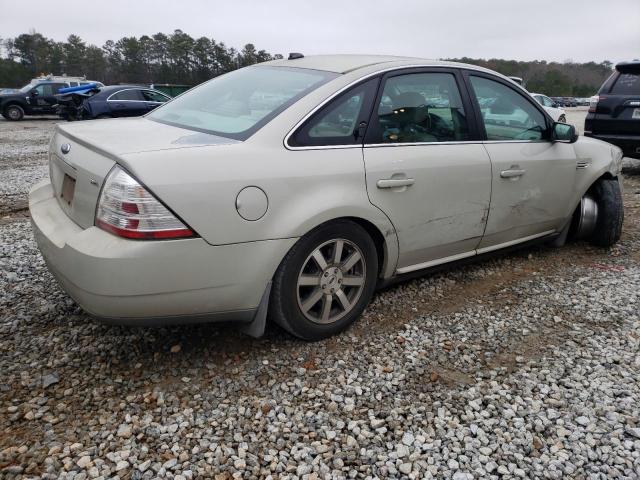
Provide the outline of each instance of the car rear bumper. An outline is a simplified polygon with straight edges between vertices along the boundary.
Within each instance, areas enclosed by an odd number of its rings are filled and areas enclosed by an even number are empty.
[[[619,147],[623,152],[624,156],[635,158],[640,158],[640,135],[623,135],[601,134],[585,131],[585,136],[591,137],[600,140],[610,143]]]
[[[59,206],[50,183],[45,181],[33,187],[29,195],[29,205],[35,239],[48,267],[65,291],[90,314],[113,323],[140,325],[186,323],[202,321],[232,321],[249,322],[253,320],[264,293],[279,262],[297,239],[270,240],[212,247],[201,238],[159,241],[138,241],[123,239],[95,227],[84,229],[73,222]]]

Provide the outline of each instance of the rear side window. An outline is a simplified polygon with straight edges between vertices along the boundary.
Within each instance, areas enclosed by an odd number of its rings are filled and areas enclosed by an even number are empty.
[[[351,89],[330,102],[319,111],[299,129],[295,133],[288,142],[292,146],[352,145],[362,143],[362,138],[371,106],[376,90],[378,79],[372,79]]]
[[[109,100],[121,101],[125,100],[126,101],[139,101],[143,100],[142,96],[140,95],[140,91],[135,89],[126,89],[128,90],[123,90],[114,94],[109,97]]]
[[[450,73],[410,73],[391,77],[386,80],[381,97],[373,116],[371,134],[367,139],[367,143],[423,143],[457,141],[469,140],[469,129],[465,111],[454,75]]]
[[[640,95],[640,74],[624,73],[626,74],[620,74],[613,87],[611,91],[612,94],[621,95]]]

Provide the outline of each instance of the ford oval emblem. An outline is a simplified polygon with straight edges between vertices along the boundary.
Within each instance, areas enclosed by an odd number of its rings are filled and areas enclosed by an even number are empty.
[[[61,152],[64,154],[68,154],[71,149],[71,145],[68,143],[66,143],[61,145]]]

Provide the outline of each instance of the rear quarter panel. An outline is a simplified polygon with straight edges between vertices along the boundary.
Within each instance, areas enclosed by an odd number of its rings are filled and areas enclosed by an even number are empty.
[[[122,163],[211,245],[219,245],[275,239],[300,237],[322,223],[339,217],[356,217],[366,220],[376,226],[387,240],[388,258],[394,267],[397,259],[397,243],[393,226],[387,217],[369,202],[366,192],[362,152],[361,148],[294,151],[285,149],[282,144],[272,146],[256,145],[247,142],[240,144],[188,148],[122,155]],[[268,209],[263,217],[254,221],[245,220],[237,213],[236,200],[239,192],[247,186],[257,186],[268,196]]]

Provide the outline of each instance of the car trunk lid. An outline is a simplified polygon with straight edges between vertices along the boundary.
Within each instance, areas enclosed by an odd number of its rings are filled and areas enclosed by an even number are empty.
[[[159,150],[166,150],[226,143],[234,143],[238,141],[166,125],[142,118],[93,121],[58,125],[50,144],[49,154],[50,177],[55,195],[60,206],[71,219],[84,229],[94,225],[96,207],[102,186],[107,175],[123,154]]]

